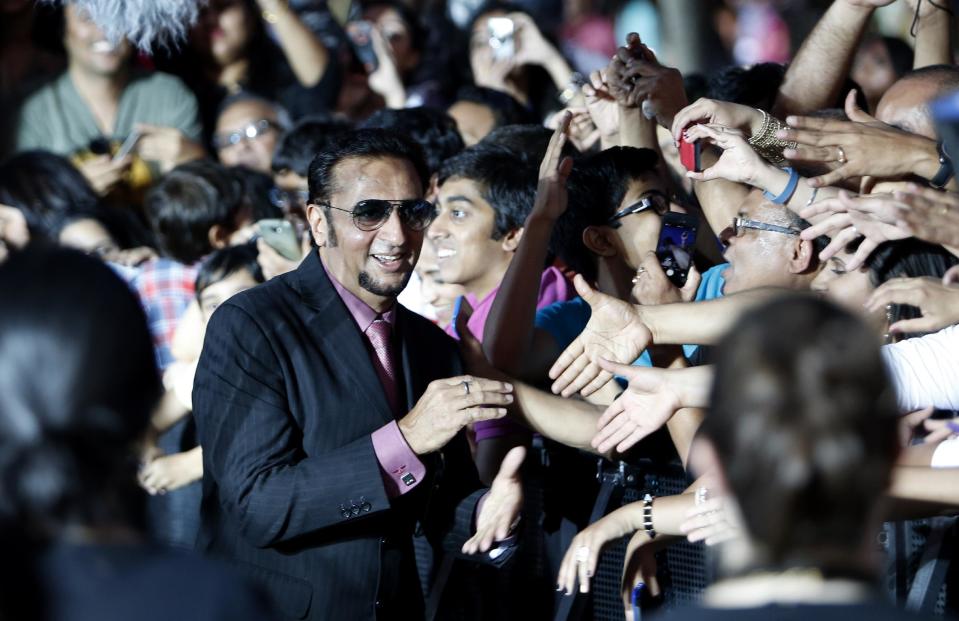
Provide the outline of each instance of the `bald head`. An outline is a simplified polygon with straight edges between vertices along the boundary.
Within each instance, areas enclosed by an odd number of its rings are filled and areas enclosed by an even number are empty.
[[[935,139],[936,133],[933,119],[929,106],[931,102],[949,92],[959,89],[959,68],[948,65],[934,65],[909,72],[893,84],[882,97],[877,107],[876,116],[880,121],[928,138]]]

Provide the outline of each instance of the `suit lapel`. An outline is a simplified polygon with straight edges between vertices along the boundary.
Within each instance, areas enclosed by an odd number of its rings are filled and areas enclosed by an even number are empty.
[[[316,311],[310,321],[311,332],[319,337],[323,343],[324,354],[332,361],[337,375],[352,384],[356,394],[367,401],[372,412],[385,423],[395,420],[367,348],[365,339],[326,274],[318,255],[315,249],[297,269],[292,284],[303,300]]]

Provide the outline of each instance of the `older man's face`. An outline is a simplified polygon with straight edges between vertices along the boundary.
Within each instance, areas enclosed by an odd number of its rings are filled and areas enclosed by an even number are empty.
[[[276,110],[262,102],[253,100],[236,102],[221,113],[217,121],[214,140],[219,160],[226,166],[234,166],[241,165],[267,174],[271,174],[271,162],[280,132]]]
[[[729,243],[724,255],[730,265],[724,273],[725,284],[724,293],[729,294],[762,287],[777,287],[794,288],[796,284],[795,274],[791,271],[791,262],[800,241],[797,236],[779,232],[744,228],[737,237],[730,228],[723,232],[723,239]],[[740,217],[766,224],[788,227],[789,222],[784,213],[785,208],[764,201],[761,193],[753,191],[747,198],[740,211]]]
[[[405,200],[423,198],[423,188],[415,168],[408,160],[391,157],[352,157],[339,162],[334,169],[334,186],[330,194],[329,207],[310,205],[308,211],[310,226],[325,266],[340,283],[375,309],[391,302],[406,286],[420,253],[425,231],[415,231],[401,221],[398,211],[394,208],[385,222],[375,230],[367,231],[357,228],[350,213],[360,201],[368,199]]]

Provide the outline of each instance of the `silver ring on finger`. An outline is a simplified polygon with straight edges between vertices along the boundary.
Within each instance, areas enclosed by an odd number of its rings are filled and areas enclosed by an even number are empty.
[[[640,276],[645,273],[647,272],[647,268],[646,268],[642,266],[637,269],[637,270],[635,275],[632,280],[632,283],[635,284],[638,282]]]
[[[466,381],[463,381],[462,384],[464,388],[465,392],[465,396],[470,394],[470,382]]]
[[[837,146],[838,156],[837,161],[841,164],[845,164],[847,161],[846,156],[844,150],[841,146]]]
[[[589,547],[585,546],[581,546],[576,549],[574,554],[574,558],[575,562],[580,563],[584,563],[588,561],[590,552]]]

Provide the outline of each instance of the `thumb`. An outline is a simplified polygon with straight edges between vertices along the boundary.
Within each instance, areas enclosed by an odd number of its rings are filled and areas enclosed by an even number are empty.
[[[520,469],[525,459],[526,453],[526,448],[522,446],[518,446],[513,448],[507,453],[502,462],[495,479],[509,479],[518,478]]]
[[[628,364],[622,364],[614,362],[600,356],[596,361],[601,368],[617,376],[623,377],[630,381],[636,374],[638,368]]]
[[[702,277],[695,264],[692,264],[688,270],[686,283],[684,285],[681,290],[681,296],[684,301],[692,301],[695,297],[702,280]]]
[[[596,292],[587,282],[581,274],[577,274],[574,279],[573,283],[577,292],[585,301],[591,305],[597,300],[597,296]]]
[[[847,95],[845,102],[845,110],[848,117],[851,121],[865,123],[875,121],[876,119],[865,112],[861,109],[856,101],[857,89],[852,89]]]

